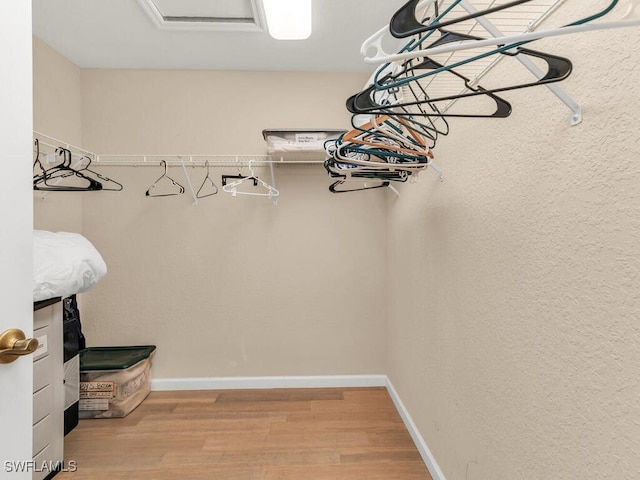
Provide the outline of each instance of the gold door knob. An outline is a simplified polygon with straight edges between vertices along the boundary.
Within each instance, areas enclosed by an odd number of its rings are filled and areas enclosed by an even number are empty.
[[[0,334],[0,364],[4,364],[13,362],[20,356],[27,355],[35,352],[38,346],[38,340],[34,338],[27,339],[24,333],[18,329],[10,329]]]

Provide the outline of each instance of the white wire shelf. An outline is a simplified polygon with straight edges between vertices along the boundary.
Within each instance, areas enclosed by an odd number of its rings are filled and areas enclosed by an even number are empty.
[[[535,30],[543,22],[567,0],[535,0],[521,5],[497,12],[487,17],[481,17],[457,23],[454,30],[461,33],[486,38],[494,36],[527,33]],[[491,55],[456,67],[456,71],[470,80],[469,85],[476,86],[484,76],[506,58],[505,55]],[[456,82],[452,82],[451,75],[434,75],[426,86],[430,94],[434,98],[447,95],[468,93],[468,89],[464,87],[461,91],[456,91]],[[508,0],[474,0],[472,6],[470,2],[462,2],[452,10],[451,14],[453,18],[471,13],[470,9],[483,10],[505,4]],[[468,51],[432,55],[433,59],[443,65],[455,64],[463,61],[471,55]],[[554,84],[550,89],[575,113],[577,104]],[[480,55],[496,47],[473,49],[471,54]],[[453,100],[443,105],[443,111],[447,111],[457,101]]]
[[[242,167],[251,165],[256,167],[265,166],[292,165],[318,165],[323,163],[326,157],[323,152],[289,152],[281,154],[268,154],[248,155],[244,154],[230,155],[154,154],[150,155],[142,154],[98,154],[81,148],[42,133],[34,131],[33,138],[38,140],[40,149],[41,161],[47,163],[47,155],[58,155],[61,148],[69,150],[75,162],[84,159],[90,159],[92,166],[158,166],[163,159],[170,166],[181,166],[202,167],[208,163],[210,167]],[[34,144],[34,154],[36,149]]]
[[[95,155],[94,165],[99,166],[158,166],[163,160],[170,166],[203,167],[208,163],[210,167],[239,167],[252,165],[257,167],[264,166],[293,165],[319,165],[324,161],[324,156],[316,153],[298,153],[283,155],[272,155],[268,154],[260,155],[181,155],[177,154],[161,155],[140,155],[136,154],[124,155]]]
[[[34,142],[37,138],[39,146],[39,152],[43,155],[51,154],[58,155],[61,149],[66,149],[70,151],[73,157],[89,157],[92,161],[97,157],[94,153],[63,141],[39,132],[34,131],[33,134]],[[34,143],[34,153],[36,153],[37,149]]]

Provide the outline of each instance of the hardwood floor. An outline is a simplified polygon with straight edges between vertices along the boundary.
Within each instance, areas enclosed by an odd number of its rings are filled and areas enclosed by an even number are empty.
[[[76,472],[61,472],[56,480],[146,479],[295,480],[432,480],[385,388],[356,388],[351,389],[299,389],[212,391],[152,392],[138,408],[123,419],[81,420],[79,426],[65,438],[65,460],[76,462]]]

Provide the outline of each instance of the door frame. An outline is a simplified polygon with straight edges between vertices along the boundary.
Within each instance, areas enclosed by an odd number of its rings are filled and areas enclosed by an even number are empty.
[[[33,222],[33,194],[30,184],[32,157],[33,105],[32,82],[32,2],[23,0],[3,0],[0,4],[0,61],[4,67],[0,78],[0,166],[3,178],[0,194],[0,297],[2,304],[0,319],[0,332],[13,328],[20,328],[29,338],[33,332],[33,311],[32,274],[33,250],[32,240]],[[33,359],[29,354],[9,364],[0,364],[0,479],[31,479],[34,465],[29,463],[32,459],[32,427]]]

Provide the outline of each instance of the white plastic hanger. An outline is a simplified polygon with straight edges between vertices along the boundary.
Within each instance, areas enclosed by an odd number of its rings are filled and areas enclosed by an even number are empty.
[[[279,191],[274,187],[268,184],[259,178],[255,176],[254,172],[251,165],[253,161],[249,161],[248,167],[250,172],[250,175],[241,179],[237,180],[222,187],[223,191],[229,193],[233,196],[242,195],[265,196],[273,199],[279,196]],[[248,180],[254,183],[257,182],[267,189],[267,192],[262,192],[240,191],[236,188],[246,180]]]
[[[387,25],[366,40],[361,47],[361,53],[365,55],[364,61],[368,63],[387,63],[412,59],[492,45],[507,45],[530,41],[548,37],[591,31],[628,27],[640,25],[640,0],[626,0],[619,5],[626,5],[626,11],[618,21],[595,23],[588,23],[526,33],[522,34],[501,36],[483,40],[449,44],[433,48],[419,49],[400,53],[390,54],[384,51],[382,44],[383,36],[389,32]],[[370,48],[374,48],[376,52],[373,56],[366,56],[367,52]],[[432,4],[434,0],[426,0],[425,6]]]

